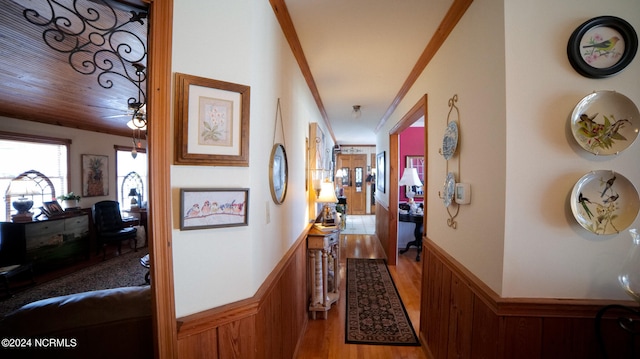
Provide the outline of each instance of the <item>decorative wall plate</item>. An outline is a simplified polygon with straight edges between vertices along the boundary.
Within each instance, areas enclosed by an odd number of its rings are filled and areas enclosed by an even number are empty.
[[[614,75],[622,70],[631,63],[637,51],[638,43],[637,34],[631,25],[623,19],[612,16],[600,16],[589,20],[580,25],[570,36],[567,48],[567,52],[570,63],[579,74],[591,78],[602,78]]]
[[[597,91],[586,96],[576,105],[571,116],[571,127],[575,140],[586,150],[597,155],[612,155],[617,154],[631,145],[637,137],[640,126],[640,113],[633,101],[621,94],[614,91]]]
[[[453,173],[454,172],[448,172],[444,185],[443,194],[443,200],[445,207],[449,207],[452,203],[453,197],[455,190],[455,177]]]
[[[600,170],[587,173],[575,184],[571,194],[571,209],[576,220],[582,227],[596,234],[615,234],[628,228],[635,220],[640,208],[640,200],[636,189],[630,181],[620,174],[610,170]]]
[[[448,123],[443,139],[442,152],[443,157],[444,156],[445,160],[448,160],[452,158],[457,148],[458,140],[458,127],[457,122],[453,121]]]

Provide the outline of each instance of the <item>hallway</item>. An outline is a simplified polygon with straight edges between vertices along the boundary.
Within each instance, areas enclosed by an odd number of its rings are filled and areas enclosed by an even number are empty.
[[[427,359],[421,347],[345,344],[346,258],[384,258],[384,252],[376,236],[364,234],[341,234],[340,253],[340,299],[328,313],[328,319],[310,319],[296,358],[301,359],[353,358],[386,359],[406,358]],[[412,248],[409,252],[399,256],[398,265],[389,267],[392,276],[416,332],[419,328],[421,270],[422,262],[415,262],[416,249]],[[354,228],[357,224],[359,217],[376,217],[372,216],[352,216],[357,222],[347,221],[348,230],[350,223]]]

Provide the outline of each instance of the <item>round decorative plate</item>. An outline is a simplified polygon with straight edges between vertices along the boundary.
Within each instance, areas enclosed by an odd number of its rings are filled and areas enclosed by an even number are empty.
[[[449,207],[451,205],[453,198],[455,190],[455,177],[453,173],[454,172],[448,172],[445,182],[444,186],[443,195],[443,200],[445,207]]]
[[[451,159],[455,153],[457,147],[458,141],[458,129],[457,122],[451,120],[448,124],[444,135],[442,149],[442,154],[446,160]]]
[[[625,96],[615,91],[598,91],[585,96],[575,107],[571,116],[571,127],[574,137],[580,146],[586,150],[597,155],[612,155],[617,154],[631,145],[637,137],[640,126],[640,113],[634,102]]]
[[[582,227],[596,234],[615,234],[628,228],[635,220],[640,208],[640,199],[636,189],[630,181],[620,174],[610,170],[600,170],[587,173],[575,184],[571,194],[571,209],[576,220]]]

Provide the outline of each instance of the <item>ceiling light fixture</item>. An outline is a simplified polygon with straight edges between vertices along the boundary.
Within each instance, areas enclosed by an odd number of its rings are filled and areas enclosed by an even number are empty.
[[[352,117],[355,119],[359,119],[361,116],[361,106],[359,105],[353,105]]]

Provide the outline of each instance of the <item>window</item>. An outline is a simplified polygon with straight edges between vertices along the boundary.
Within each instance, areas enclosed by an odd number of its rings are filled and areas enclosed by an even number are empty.
[[[116,146],[116,153],[117,199],[120,204],[121,210],[130,210],[132,197],[129,196],[131,188],[136,188],[137,197],[135,197],[136,201],[140,207],[146,207],[146,203],[148,198],[148,176],[147,155],[143,149],[137,149],[137,155],[134,159],[131,153],[132,148]]]
[[[4,132],[0,132],[0,158],[2,158],[2,165],[0,169],[0,188],[4,197],[6,206],[0,206],[0,217],[7,221],[11,221],[11,215],[17,213],[10,205],[12,199],[7,197],[7,191],[12,180],[24,173],[36,171],[38,176],[29,176],[31,179],[47,177],[51,185],[43,186],[38,186],[43,189],[41,194],[32,196],[34,203],[33,208],[39,208],[43,202],[54,200],[55,196],[68,192],[68,169],[70,140],[18,134]]]

